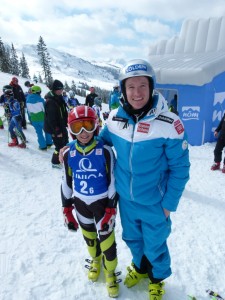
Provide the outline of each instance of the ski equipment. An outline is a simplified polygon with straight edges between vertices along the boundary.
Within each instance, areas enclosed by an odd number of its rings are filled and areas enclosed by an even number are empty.
[[[224,298],[217,293],[209,289],[207,290],[206,291],[211,298],[213,300],[225,300]]]

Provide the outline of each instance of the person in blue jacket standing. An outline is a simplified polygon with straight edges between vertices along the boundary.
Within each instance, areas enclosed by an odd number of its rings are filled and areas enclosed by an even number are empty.
[[[44,126],[44,117],[45,105],[45,101],[41,96],[41,88],[36,85],[32,85],[30,89],[31,93],[27,95],[27,101],[26,99],[27,106],[27,110],[30,121],[36,132],[39,146],[40,151],[41,150],[47,150],[47,148],[51,147],[53,143],[51,135],[47,133],[45,133],[43,128]]]
[[[4,107],[6,117],[8,121],[8,130],[10,134],[12,141],[8,143],[9,148],[10,147],[14,147],[16,146],[20,148],[26,148],[26,138],[23,132],[22,127],[22,117],[21,113],[20,104],[14,97],[14,94],[11,86],[7,85],[3,87],[3,89],[5,102]],[[19,144],[18,138],[22,141]]]
[[[115,109],[119,107],[120,103],[121,94],[118,83],[113,86],[113,90],[110,95],[109,103],[109,107],[110,111],[113,109]]]
[[[165,292],[164,285],[164,280],[171,275],[171,263],[167,240],[171,231],[171,225],[170,212],[175,212],[189,177],[190,164],[187,137],[182,123],[179,116],[169,111],[166,101],[161,94],[157,94],[155,90],[155,74],[150,64],[144,60],[136,59],[127,63],[120,73],[120,84],[122,95],[122,105],[110,112],[107,122],[100,134],[100,138],[108,145],[113,146],[116,152],[117,160],[115,168],[115,179],[116,189],[120,197],[119,204],[121,221],[123,232],[122,236],[132,254],[132,263],[125,278],[124,284],[129,288],[135,285],[143,278],[149,278],[149,300],[161,300]]]

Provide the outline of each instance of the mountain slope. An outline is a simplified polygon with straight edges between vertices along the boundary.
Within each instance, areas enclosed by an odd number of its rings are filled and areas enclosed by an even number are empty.
[[[110,62],[107,63],[103,62],[95,62],[93,63],[64,52],[62,52],[52,48],[49,48],[48,51],[50,55],[51,59],[51,67],[52,73],[54,78],[59,78],[63,77],[68,83],[70,86],[72,79],[77,85],[80,81],[86,83],[90,85],[103,86],[108,89],[111,89],[112,85],[118,78],[120,64],[114,64]],[[39,72],[42,76],[42,71],[37,54],[35,45],[23,45],[16,48],[18,56],[20,57],[23,51],[29,67],[31,77],[33,78],[33,75],[39,75]],[[102,84],[98,85],[100,81]]]

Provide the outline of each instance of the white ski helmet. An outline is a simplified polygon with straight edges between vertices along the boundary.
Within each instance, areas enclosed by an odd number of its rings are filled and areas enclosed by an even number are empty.
[[[121,71],[119,76],[120,84],[125,80],[132,77],[142,76],[146,76],[152,79],[153,83],[153,89],[155,86],[155,73],[153,69],[150,64],[146,61],[141,59],[135,59],[130,61],[126,64],[126,65]]]
[[[155,86],[155,73],[153,69],[150,64],[146,61],[141,59],[135,59],[130,61],[126,64],[126,65],[121,71],[119,76],[120,86],[121,91],[124,99],[126,102],[126,96],[124,82],[125,84],[125,80],[132,77],[145,76],[149,78],[150,86],[151,90],[152,88],[152,93],[153,93]]]
[[[69,91],[69,95],[72,99],[72,97],[75,97],[75,92],[72,90]]]

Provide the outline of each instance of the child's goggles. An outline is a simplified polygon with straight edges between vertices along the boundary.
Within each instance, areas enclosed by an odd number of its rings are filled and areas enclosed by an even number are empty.
[[[77,135],[79,134],[84,130],[89,133],[91,133],[95,131],[97,127],[96,121],[94,120],[77,120],[79,121],[75,121],[69,125],[70,131],[72,134]]]

